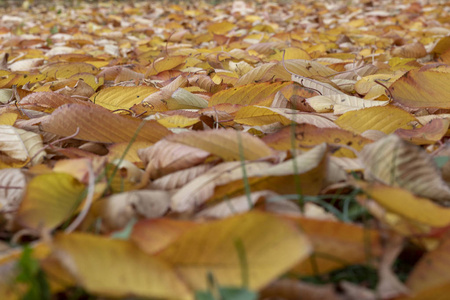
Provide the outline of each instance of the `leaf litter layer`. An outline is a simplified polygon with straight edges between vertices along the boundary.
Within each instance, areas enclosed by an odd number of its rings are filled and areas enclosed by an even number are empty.
[[[354,1],[252,2],[237,1],[220,3],[120,2],[38,4],[28,0],[19,6],[2,8],[0,23],[0,210],[1,229],[0,299],[35,299],[92,297],[183,299],[436,299],[450,292],[448,244],[450,220],[450,110],[450,4],[445,1]]]

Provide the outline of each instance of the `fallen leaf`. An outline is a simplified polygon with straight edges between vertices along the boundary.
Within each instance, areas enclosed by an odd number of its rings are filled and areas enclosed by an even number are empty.
[[[421,197],[431,198],[440,201],[446,201],[450,200],[450,187],[444,182],[438,169],[435,165],[432,159],[426,152],[414,145],[407,143],[395,134],[391,134],[370,145],[365,146],[361,153],[360,158],[366,167],[365,172],[367,180],[372,181],[378,181],[391,186],[404,188]]]
[[[146,255],[129,241],[116,240],[84,233],[73,233],[71,234],[60,234],[56,236],[52,244],[52,255],[63,265],[63,272],[67,272],[76,279],[77,283],[84,287],[87,291],[109,297],[124,297],[131,294],[142,297],[173,299],[193,299],[191,294],[169,265],[157,257]],[[54,277],[63,275],[52,274]]]
[[[433,202],[429,199],[416,196],[406,190],[396,187],[391,187],[379,184],[358,182],[357,185],[361,187],[367,194],[370,198],[374,200],[389,211],[416,222],[435,227],[444,227],[450,225],[450,209],[441,206]]]
[[[400,128],[407,129],[413,129],[411,122],[417,121],[414,116],[403,110],[392,106],[385,106],[381,107],[373,107],[345,113],[334,122],[343,129],[351,131],[360,134],[367,130],[378,130],[387,134],[391,133]]]
[[[308,241],[295,227],[276,217],[256,212],[251,212],[215,222],[201,224],[184,233],[157,256],[170,263],[191,288],[198,290],[207,290],[207,284],[206,277],[210,272],[220,284],[226,286],[242,286],[242,267],[239,256],[244,254],[246,258],[246,267],[248,274],[248,287],[253,290],[261,288],[275,278],[285,272],[294,264],[306,258],[311,249]],[[237,249],[237,244],[242,245],[242,250]]]
[[[41,121],[42,130],[64,136],[70,136],[78,132],[76,138],[83,140],[89,141],[109,143],[118,142],[129,142],[134,136],[142,121],[132,118],[116,115],[105,109],[100,107],[80,105],[78,104],[72,104],[68,105],[64,105],[54,111],[54,113]],[[154,121],[147,121],[140,130],[137,136],[137,140],[155,142],[170,134],[166,128]]]
[[[230,129],[219,129],[202,132],[187,132],[169,136],[165,139],[170,142],[174,142],[198,148],[220,157],[228,161],[238,160],[275,159],[275,152],[263,142],[259,139],[247,133],[243,133]]]
[[[82,203],[84,196],[85,186],[69,174],[61,173],[50,173],[34,177],[29,183],[26,188],[22,202],[18,210],[17,215],[16,222],[25,227],[37,230],[51,230],[60,225],[70,217],[76,210],[78,206]]]
[[[450,86],[446,83],[450,81],[450,67],[446,65],[427,65],[418,70],[412,70],[406,73],[392,84],[389,89],[396,102],[408,107],[415,108],[429,107],[436,108],[442,108],[446,109],[450,108],[450,102],[448,99],[448,95],[450,95]]]
[[[0,151],[2,152],[11,158],[17,160],[24,162],[31,159],[31,164],[34,165],[41,163],[46,155],[41,137],[35,133],[16,128],[12,126],[8,125],[0,125]]]

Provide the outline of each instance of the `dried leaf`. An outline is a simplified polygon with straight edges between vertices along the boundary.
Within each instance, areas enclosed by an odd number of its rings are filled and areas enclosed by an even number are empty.
[[[402,187],[421,197],[430,198],[441,201],[446,201],[450,200],[450,187],[443,181],[440,173],[431,157],[424,151],[419,148],[404,141],[396,135],[391,134],[372,144],[365,146],[361,153],[360,157],[365,165],[366,178],[371,181],[376,180],[395,187]]]
[[[143,99],[152,94],[158,91],[156,88],[144,86],[128,87],[114,86],[102,90],[95,94],[90,97],[91,101],[106,108],[111,110],[120,109],[129,109],[134,105],[140,103]]]
[[[399,108],[388,106],[378,107],[367,108],[355,111],[348,112],[339,117],[335,122],[340,128],[360,134],[367,130],[378,130],[387,134],[391,133],[400,128],[407,129],[412,129],[413,127],[410,123],[416,120],[414,116]]]
[[[78,131],[76,138],[83,140],[89,141],[109,143],[118,142],[129,142],[136,132],[142,121],[135,119],[113,114],[107,110],[100,107],[80,105],[78,104],[72,104],[68,105],[64,105],[59,108],[50,116],[41,121],[42,130],[64,136],[70,136],[74,134]],[[159,140],[170,133],[166,128],[154,121],[147,121],[137,135],[138,140],[154,142]]]
[[[46,155],[46,153],[43,149],[43,145],[42,138],[38,134],[20,129],[14,127],[9,125],[0,125],[0,151],[9,156],[10,158],[24,162],[30,159],[33,166],[34,165],[41,163]]]
[[[405,106],[415,108],[442,108],[446,109],[450,108],[450,102],[449,98],[450,92],[450,86],[448,83],[450,80],[450,67],[446,65],[440,65],[434,66],[427,65],[418,70],[412,70],[406,73],[392,84],[389,89],[396,101]]]
[[[170,142],[174,142],[198,148],[220,157],[225,160],[245,160],[268,159],[274,159],[275,152],[259,139],[247,133],[242,133],[231,129],[227,130],[223,129],[200,132],[197,131],[182,133],[167,137],[166,140]]]
[[[212,96],[210,100],[208,105],[212,106],[223,103],[227,103],[245,105],[249,105],[256,104],[259,102],[272,95],[274,96],[276,92],[284,87],[290,83],[288,81],[283,83],[268,83],[250,84],[229,89],[218,92]]]
[[[139,217],[149,219],[163,216],[169,208],[169,195],[166,191],[150,190],[137,190],[113,195],[105,199],[99,201],[101,206],[102,206],[100,216],[103,220],[102,225],[109,230],[113,230],[123,228],[131,219]]]
[[[163,176],[172,172],[188,168],[203,163],[210,153],[192,146],[186,145],[164,139],[158,142],[154,145],[143,149],[138,150],[138,155],[147,167],[146,167],[150,172],[150,178],[157,178]]]

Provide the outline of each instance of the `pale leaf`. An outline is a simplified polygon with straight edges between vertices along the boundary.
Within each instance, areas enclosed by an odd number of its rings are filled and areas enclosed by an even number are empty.
[[[149,188],[154,189],[171,190],[175,189],[180,188],[187,184],[193,180],[197,177],[205,173],[214,166],[210,164],[203,164],[186,169],[174,172],[159,178],[151,182]]]
[[[243,178],[241,162],[225,162],[209,170],[204,174],[197,177],[177,191],[171,198],[171,209],[178,212],[186,211],[194,209],[198,205],[204,203],[207,199],[213,195],[216,186],[225,184]],[[267,169],[271,164],[264,162],[246,162],[245,167],[247,174],[255,172],[254,170],[260,170]]]
[[[102,226],[106,229],[110,230],[123,228],[126,224],[134,218],[145,218],[145,219],[161,217],[165,214],[169,207],[169,195],[167,191],[149,190],[136,190],[113,195],[105,199],[99,201],[101,204],[101,211],[100,216],[102,219]]]
[[[46,151],[41,151],[44,146],[43,145],[42,138],[38,134],[20,129],[7,125],[0,125],[0,151],[12,158],[21,161],[25,161],[29,159],[33,158],[32,163],[33,165],[41,163],[46,155]]]
[[[286,118],[298,124],[302,124],[305,123],[313,125],[320,128],[338,128],[338,126],[327,116],[319,114],[307,113],[302,112],[295,110],[284,108],[267,108],[267,109],[277,113]]]
[[[210,154],[209,152],[190,146],[166,140],[162,140],[149,147],[138,150],[138,154],[141,159],[147,166],[147,168],[151,168],[150,178],[157,178],[175,171],[189,168],[202,163]]]
[[[377,180],[394,187],[401,187],[406,189],[421,197],[430,198],[441,201],[446,201],[450,200],[450,188],[443,180],[440,173],[431,156],[417,146],[407,143],[397,136],[392,134],[385,137],[372,144],[367,145],[360,153],[360,157],[365,166],[366,178],[369,180]]]
[[[179,88],[173,92],[170,99],[167,100],[169,110],[181,109],[198,108],[204,108],[208,107],[208,101],[197,95],[193,94],[183,88]]]

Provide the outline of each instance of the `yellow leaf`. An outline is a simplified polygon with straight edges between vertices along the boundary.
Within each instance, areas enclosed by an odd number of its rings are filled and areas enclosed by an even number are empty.
[[[446,109],[450,108],[450,85],[448,84],[450,81],[450,66],[446,65],[433,66],[427,65],[418,70],[412,70],[406,73],[391,85],[389,89],[396,101],[405,106],[416,108],[441,108]]]
[[[171,70],[180,65],[185,63],[187,58],[187,56],[169,56],[167,57],[159,58],[154,61],[150,66],[146,74],[146,77],[158,74],[159,73],[164,71]]]
[[[311,59],[310,55],[307,52],[300,48],[287,48],[283,50],[285,51],[284,58],[285,60],[296,59],[303,59],[307,60]],[[270,56],[269,57],[270,60],[273,60],[282,61],[283,57],[283,52],[281,51],[277,51],[277,53]]]
[[[250,289],[256,290],[262,287],[288,270],[294,265],[302,260],[310,253],[311,249],[309,242],[300,232],[289,223],[271,215],[257,212],[251,212],[215,222],[207,223],[194,227],[180,236],[177,240],[161,252],[158,256],[171,264],[185,281],[195,290],[206,290],[208,286],[206,278],[210,271],[222,286],[242,286],[242,266],[239,259],[240,255],[245,255],[248,273],[248,284]],[[239,243],[243,249],[238,250]]]
[[[385,88],[379,84],[374,81],[377,80],[384,84],[384,85],[389,86],[402,75],[402,71],[397,74],[377,74],[366,76],[357,81],[354,86],[355,90],[358,94],[363,95],[369,94],[372,96],[371,99],[374,99],[379,96],[385,94]],[[367,97],[364,98],[368,99]]]
[[[125,297],[131,295],[148,298],[169,299],[193,299],[192,295],[167,263],[158,258],[147,255],[130,242],[119,240],[114,240],[104,237],[83,233],[74,233],[72,234],[60,234],[55,237],[52,246],[54,255],[68,273],[76,279],[79,284],[89,292],[98,294],[108,297]]]
[[[236,114],[234,121],[241,124],[253,126],[258,126],[265,125],[277,122],[279,122],[284,125],[289,125],[292,121],[284,117],[276,112],[270,110],[265,107],[257,106],[245,106],[240,109]]]
[[[14,124],[17,119],[18,115],[15,113],[4,113],[0,115],[0,125],[8,125],[10,126],[14,125]]]
[[[436,53],[436,54],[440,55],[450,49],[450,37],[448,36],[441,38],[437,44],[434,47],[432,51],[432,53]]]
[[[111,110],[122,109],[130,109],[134,105],[139,103],[148,96],[158,91],[159,90],[153,87],[143,86],[124,87],[120,86],[114,86],[102,90],[95,94],[90,97],[90,100],[99,105]]]
[[[75,211],[83,199],[83,195],[85,188],[80,182],[70,175],[63,173],[51,173],[35,176],[29,183],[26,189],[24,197],[17,214],[17,222],[23,226],[37,230],[44,229],[51,230],[58,226],[69,218]]]
[[[59,79],[62,78],[69,78],[76,74],[81,73],[85,73],[96,74],[100,71],[96,67],[90,64],[82,62],[58,62],[46,66],[46,67],[41,70],[42,74],[45,74],[51,78]]]
[[[215,34],[224,34],[233,29],[236,25],[232,23],[225,21],[224,22],[216,23],[212,24],[208,26],[208,31]]]
[[[414,221],[427,225],[435,227],[444,227],[450,225],[450,209],[439,205],[428,199],[415,196],[410,192],[401,188],[393,187],[372,183],[358,182],[357,185],[363,189],[370,198],[374,200],[389,211],[395,213],[408,219]]]
[[[381,107],[374,107],[348,112],[339,117],[335,122],[339,126],[344,129],[360,134],[367,130],[378,130],[387,134],[391,133],[400,128],[408,129],[412,129],[413,127],[410,123],[416,120],[414,116],[407,112],[399,108],[391,106],[385,106]]]
[[[28,83],[34,83],[47,79],[47,74],[31,74],[13,73],[9,74],[11,75],[7,75],[1,76],[0,81],[0,88],[9,88],[13,86],[13,85],[22,86]]]
[[[69,79],[74,79],[78,80],[83,79],[85,83],[86,83],[93,88],[94,92],[95,91],[101,86],[104,84],[104,77],[97,78],[95,75],[88,73],[79,73],[74,75]]]
[[[291,75],[289,72],[302,76],[307,77],[317,76],[326,77],[336,74],[336,71],[321,64],[321,63],[309,60],[299,59],[284,60],[284,66],[282,62],[274,63],[267,63],[255,68],[244,75],[236,82],[235,86],[241,86],[256,82],[270,81],[276,79],[287,81],[291,80]]]
[[[157,118],[157,122],[167,128],[184,128],[189,127],[199,122],[201,120],[198,118],[191,118],[181,115],[174,115],[172,116],[166,116],[159,118]]]
[[[218,92],[212,96],[208,104],[210,107],[219,104],[223,103],[227,103],[245,105],[249,105],[256,104],[261,101],[268,96],[273,95],[282,88],[291,83],[289,82],[279,82],[275,83],[270,83],[250,84],[229,89]]]
[[[387,101],[382,101],[366,100],[361,98],[340,93],[341,94],[333,94],[325,96],[318,96],[312,97],[307,99],[307,103],[313,108],[317,111],[315,103],[316,99],[318,99],[320,104],[323,106],[324,102],[332,106],[335,115],[343,114],[347,112],[375,106],[384,106],[390,103]],[[325,101],[327,97],[330,101]]]

